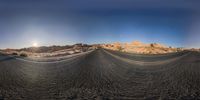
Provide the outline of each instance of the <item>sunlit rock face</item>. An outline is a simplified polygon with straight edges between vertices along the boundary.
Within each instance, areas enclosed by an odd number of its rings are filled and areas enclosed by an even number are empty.
[[[101,46],[104,48],[118,51],[127,52],[133,53],[146,54],[161,54],[168,53],[177,52],[178,50],[181,51],[177,48],[167,47],[167,46],[157,43],[146,44],[139,41],[134,41],[130,43],[121,43],[117,42],[112,44],[105,44]]]

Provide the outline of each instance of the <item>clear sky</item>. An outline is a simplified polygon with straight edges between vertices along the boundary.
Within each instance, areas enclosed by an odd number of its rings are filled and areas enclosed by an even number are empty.
[[[200,5],[200,0],[0,0],[0,48],[15,48],[30,47],[34,43],[38,43],[39,46],[46,45],[64,45],[78,43],[87,43],[91,44],[96,43],[127,42],[138,40],[147,43],[157,42],[171,46],[180,47],[200,47]]]

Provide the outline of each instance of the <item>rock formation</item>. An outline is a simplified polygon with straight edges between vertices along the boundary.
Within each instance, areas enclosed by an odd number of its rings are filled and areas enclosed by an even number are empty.
[[[130,43],[120,43],[118,42],[110,44],[106,44],[100,45],[104,48],[114,50],[125,52],[135,53],[144,54],[159,54],[170,53],[180,51],[178,48],[174,48],[170,47],[157,43],[146,44],[139,41],[134,41]]]

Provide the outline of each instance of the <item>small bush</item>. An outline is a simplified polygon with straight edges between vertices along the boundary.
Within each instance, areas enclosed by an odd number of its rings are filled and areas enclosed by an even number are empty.
[[[19,55],[16,53],[12,53],[12,55]]]
[[[123,48],[121,46],[117,46],[117,50],[121,52],[123,51]]]
[[[28,55],[24,53],[21,53],[20,56],[23,57],[27,57]]]

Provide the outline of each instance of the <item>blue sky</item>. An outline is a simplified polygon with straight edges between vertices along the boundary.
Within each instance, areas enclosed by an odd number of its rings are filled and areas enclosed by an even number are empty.
[[[28,0],[0,0],[0,48],[17,48],[28,47],[32,46],[33,42],[36,42],[40,45],[64,45],[78,43],[87,43],[91,44],[98,43],[125,42],[129,42],[137,40],[147,43],[151,43],[156,42],[164,44],[171,46],[180,47],[200,47],[200,40],[198,39],[200,30],[200,19],[200,6],[199,8],[200,1],[196,0],[164,0],[95,0]]]

